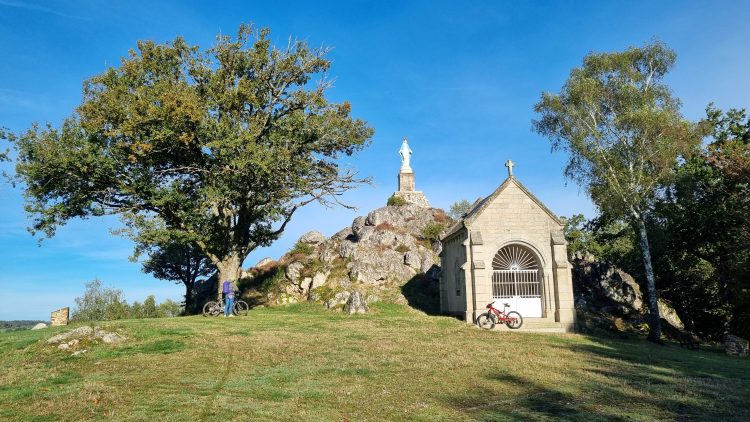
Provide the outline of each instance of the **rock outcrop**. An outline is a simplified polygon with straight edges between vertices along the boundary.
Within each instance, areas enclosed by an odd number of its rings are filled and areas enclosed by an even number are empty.
[[[573,277],[576,307],[579,315],[579,328],[583,331],[590,331],[600,328],[617,331],[638,331],[642,329],[647,321],[648,308],[638,283],[629,274],[605,262],[598,262],[587,259],[574,259],[573,264]],[[676,312],[666,301],[660,299],[658,305],[665,333],[676,337],[684,330],[684,326]]]
[[[240,285],[260,293],[255,299],[258,304],[285,304],[303,301],[314,301],[324,303],[327,308],[340,308],[348,303],[355,291],[359,292],[363,303],[385,300],[407,303],[402,293],[402,286],[416,277],[439,277],[439,244],[434,235],[449,226],[450,220],[444,211],[410,204],[399,206],[389,206],[377,209],[364,216],[356,217],[350,227],[345,228],[328,238],[316,231],[306,233],[300,237],[293,249],[276,261],[262,260],[259,265],[246,271],[246,279]]]

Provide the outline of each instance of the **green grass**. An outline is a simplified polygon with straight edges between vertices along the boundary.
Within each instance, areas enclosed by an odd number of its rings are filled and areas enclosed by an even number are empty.
[[[720,351],[687,351],[675,346],[656,346],[639,339],[613,339],[581,336],[482,331],[450,318],[427,316],[401,306],[380,304],[367,316],[349,316],[308,305],[252,310],[248,317],[230,319],[194,317],[103,322],[102,327],[124,333],[130,339],[120,346],[86,344],[90,352],[74,357],[45,344],[46,338],[71,327],[0,333],[0,420],[264,420],[315,421],[412,420],[416,421],[505,420],[750,420],[750,359],[725,357]]]

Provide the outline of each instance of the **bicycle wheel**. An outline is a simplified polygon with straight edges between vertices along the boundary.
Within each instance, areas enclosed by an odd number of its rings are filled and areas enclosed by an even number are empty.
[[[203,315],[204,317],[213,316],[218,316],[221,312],[221,305],[219,302],[213,301],[208,301],[210,302],[206,302],[203,308]]]
[[[249,306],[246,302],[242,300],[237,300],[234,305],[233,312],[235,315],[239,315],[246,316],[249,310]]]
[[[493,315],[488,312],[478,315],[476,322],[478,327],[485,329],[493,329],[495,326],[495,320]]]
[[[523,318],[517,311],[512,311],[507,314],[506,321],[506,326],[511,329],[517,329],[521,327],[523,323]]]

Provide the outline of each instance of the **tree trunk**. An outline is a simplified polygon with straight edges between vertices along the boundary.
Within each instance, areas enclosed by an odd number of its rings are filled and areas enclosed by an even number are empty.
[[[219,271],[219,276],[217,290],[217,297],[220,301],[222,293],[222,286],[224,281],[230,281],[235,289],[237,286],[237,282],[240,277],[242,260],[236,256],[228,257],[216,265]]]
[[[658,296],[655,285],[655,279],[651,259],[651,254],[645,224],[643,218],[639,216],[636,220],[637,228],[645,271],[648,300],[650,311],[650,330],[647,338],[649,341],[661,343],[661,324],[658,303]]]
[[[196,307],[194,301],[194,294],[193,290],[194,282],[185,282],[183,279],[183,283],[186,289],[185,296],[185,308],[184,312],[187,316],[196,313]]]

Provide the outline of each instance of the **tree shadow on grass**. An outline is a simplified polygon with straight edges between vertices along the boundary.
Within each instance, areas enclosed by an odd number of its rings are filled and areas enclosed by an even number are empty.
[[[630,341],[593,340],[590,344],[567,344],[560,342],[559,346],[576,352],[576,358],[585,361],[580,365],[562,366],[554,377],[527,370],[493,372],[477,382],[477,387],[446,399],[447,404],[472,419],[492,421],[503,420],[626,420],[634,419],[701,420],[750,420],[750,408],[745,400],[750,392],[750,363],[709,352],[687,352],[678,348],[653,345],[642,340]]]
[[[440,304],[439,281],[431,278],[423,274],[417,274],[401,287],[401,292],[406,299],[410,307],[417,309],[429,315],[440,315]]]

